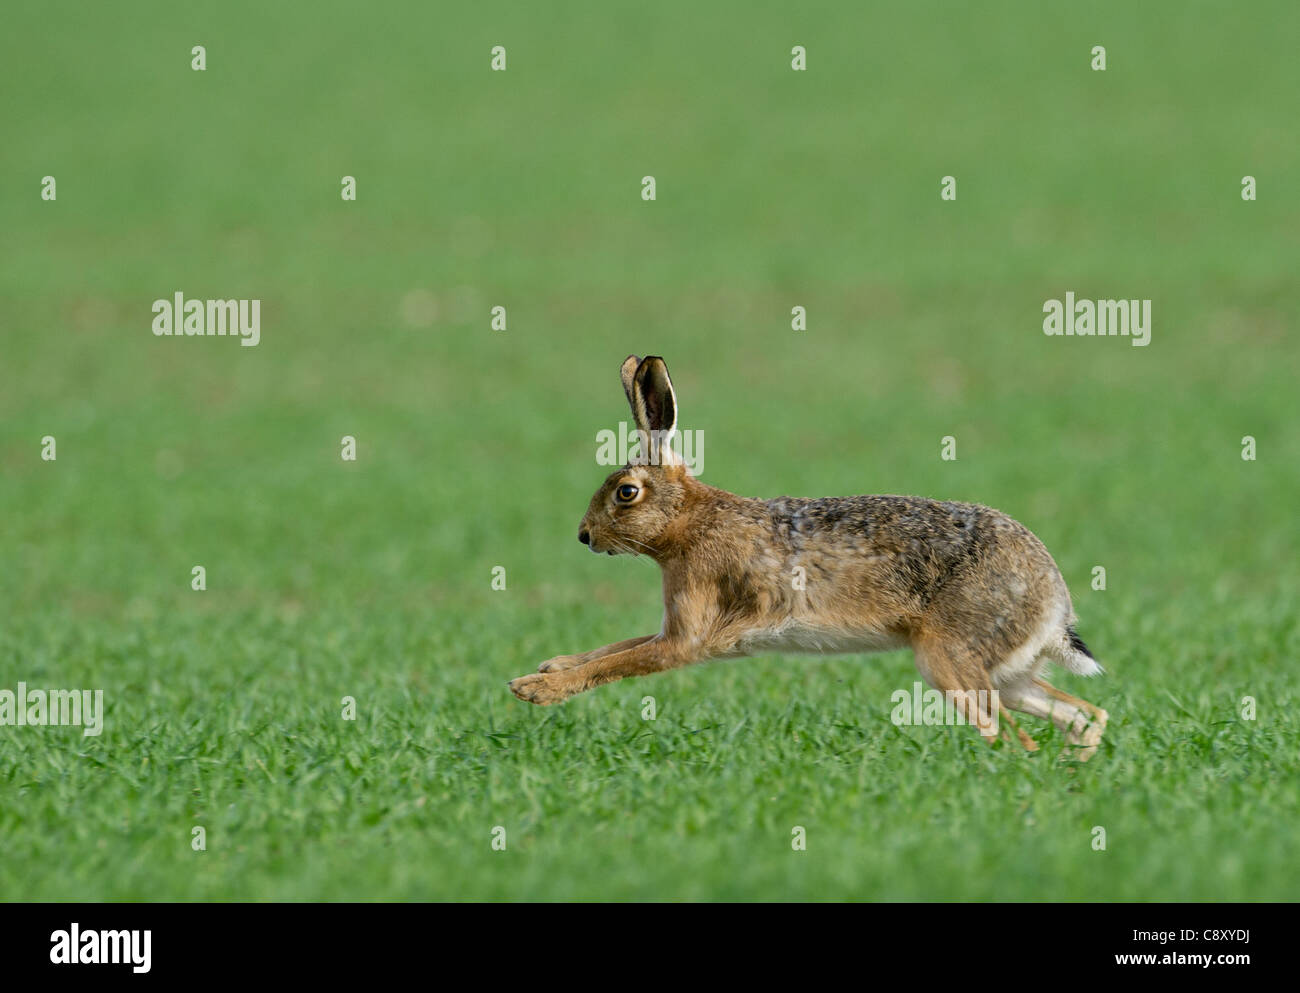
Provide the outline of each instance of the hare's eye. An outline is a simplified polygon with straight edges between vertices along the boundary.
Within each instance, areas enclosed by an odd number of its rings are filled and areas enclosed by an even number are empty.
[[[620,502],[630,502],[635,499],[639,491],[637,486],[630,484],[624,484],[619,486],[616,492],[617,498]]]

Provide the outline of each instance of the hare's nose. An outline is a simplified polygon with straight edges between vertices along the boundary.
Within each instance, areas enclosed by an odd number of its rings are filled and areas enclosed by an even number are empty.
[[[589,545],[590,541],[590,532],[586,530],[581,530],[578,537],[580,542],[585,545]]]

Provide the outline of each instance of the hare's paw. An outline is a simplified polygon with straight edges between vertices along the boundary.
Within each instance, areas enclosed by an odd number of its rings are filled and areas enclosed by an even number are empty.
[[[583,664],[582,656],[560,655],[542,662],[538,667],[539,673],[558,672]]]
[[[560,702],[574,693],[556,675],[549,673],[537,673],[518,677],[509,683],[510,690],[519,699],[541,705],[547,705]]]
[[[1097,751],[1108,722],[1108,712],[1098,708],[1092,721],[1082,728],[1073,730],[1066,736],[1067,747],[1062,752],[1062,759],[1072,759],[1081,763],[1089,760]]]

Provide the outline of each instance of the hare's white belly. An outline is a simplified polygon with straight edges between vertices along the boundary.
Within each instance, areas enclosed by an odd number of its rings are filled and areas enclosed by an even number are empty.
[[[833,654],[864,653],[886,651],[906,647],[906,642],[896,635],[873,629],[836,629],[821,627],[797,621],[790,621],[779,626],[749,632],[740,639],[736,647],[747,655],[771,652]]]

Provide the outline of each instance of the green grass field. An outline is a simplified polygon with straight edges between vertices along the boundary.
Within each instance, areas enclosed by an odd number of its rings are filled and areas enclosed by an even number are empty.
[[[20,5],[0,35],[0,687],[102,688],[106,728],[0,727],[0,897],[7,900],[1288,900],[1300,895],[1300,770],[1296,382],[1300,361],[1300,162],[1296,4],[984,4],[638,5],[324,5],[299,12],[240,0],[187,14],[166,3]],[[595,462],[596,432],[628,419],[616,369],[629,352],[667,357],[686,428],[705,434],[704,481],[751,496],[907,493],[987,503],[1025,522],[1056,555],[1105,678],[1057,680],[1111,711],[1105,747],[1086,767],[1055,762],[1060,738],[1032,722],[1040,753],[985,746],[971,728],[893,727],[889,695],[918,679],[908,652],[864,658],[756,657],[614,684],[545,710],[514,700],[505,683],[549,658],[659,629],[659,573],[647,559],[593,557],[574,538],[591,493],[608,470]],[[174,294],[261,299],[261,344],[153,336],[150,303]],[[1152,342],[1044,336],[1042,305],[1064,295],[1152,299]],[[496,44],[508,49],[508,71],[488,70]],[[791,71],[792,46],[807,47],[808,71]],[[808,331],[790,330],[793,306],[807,307]],[[340,199],[341,177],[357,177],[357,201]],[[1089,69],[1094,44],[1107,47],[1106,71]],[[489,329],[495,305],[508,308],[507,331]],[[207,70],[190,70],[192,46],[206,46]],[[1257,177],[1258,200],[1242,201],[1242,176]],[[357,438],[357,461],[340,459],[342,436]],[[942,437],[957,438],[957,461],[940,459]]]

